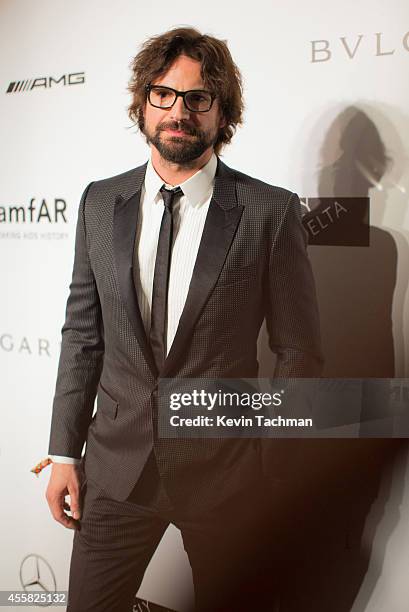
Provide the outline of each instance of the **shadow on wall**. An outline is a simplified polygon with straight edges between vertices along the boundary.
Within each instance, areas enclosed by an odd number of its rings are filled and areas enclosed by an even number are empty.
[[[325,362],[324,377],[394,377],[396,373],[394,339],[392,331],[393,298],[400,303],[394,312],[394,333],[399,352],[400,371],[404,362],[403,347],[403,303],[407,288],[407,282],[396,291],[398,255],[405,260],[408,256],[408,248],[406,240],[395,232],[370,225],[370,247],[310,247],[310,256],[316,281],[320,311]],[[388,190],[381,184],[388,167],[395,162],[386,150],[376,126],[364,111],[354,107],[348,107],[336,118],[326,134],[321,151],[322,164],[319,177],[318,190],[319,196],[346,197],[367,197],[374,188],[377,196],[371,198],[370,217],[382,219],[387,204]],[[395,151],[403,148],[399,141],[399,147],[394,147]],[[395,142],[399,139],[395,133]]]
[[[319,197],[371,197],[370,214],[370,247],[310,246],[309,251],[316,281],[321,320],[325,368],[323,376],[330,378],[386,378],[405,375],[404,330],[404,302],[408,286],[407,266],[409,261],[407,237],[394,229],[381,227],[388,204],[389,184],[385,178],[393,165],[398,176],[406,162],[401,141],[396,130],[385,117],[378,114],[383,133],[388,132],[388,151],[375,122],[362,108],[350,107],[341,111],[332,123],[322,141],[317,190]],[[334,439],[275,441],[277,454],[286,466],[286,480],[277,495],[294,550],[293,558],[288,561],[282,580],[290,582],[281,607],[286,611],[301,610],[319,612],[365,612],[381,573],[386,544],[399,519],[399,507],[403,496],[404,470],[394,470],[396,458],[406,457],[407,441],[395,439]],[[271,376],[271,360],[264,329],[259,342],[260,376]],[[361,544],[365,527],[365,547]],[[371,117],[377,116],[375,110],[371,109]],[[363,213],[357,209],[357,217]]]

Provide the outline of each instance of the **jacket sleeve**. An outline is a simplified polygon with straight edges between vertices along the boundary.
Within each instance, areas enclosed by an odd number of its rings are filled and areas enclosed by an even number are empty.
[[[281,224],[271,248],[269,262],[269,268],[265,285],[266,321],[270,349],[278,355],[273,377],[318,377],[322,369],[322,357],[320,339],[319,318],[314,279],[307,253],[307,237],[301,222],[301,208],[298,196],[293,193],[289,197]]]
[[[102,368],[104,352],[103,325],[100,301],[93,272],[90,264],[88,252],[85,219],[85,206],[91,183],[85,190],[82,196],[79,208],[76,232],[74,264],[69,296],[67,301],[65,322],[62,329],[62,341],[53,407],[49,449],[49,454],[76,458],[80,458],[89,425],[91,421],[96,392]]]

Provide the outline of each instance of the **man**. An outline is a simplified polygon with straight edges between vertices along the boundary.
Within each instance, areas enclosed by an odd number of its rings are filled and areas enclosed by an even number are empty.
[[[54,460],[47,498],[54,518],[67,527],[76,529],[70,575],[70,611],[128,610],[151,557],[170,521],[179,527],[192,568],[198,610],[237,610],[262,590],[250,568],[259,555],[260,539],[254,521],[262,512],[261,453],[257,440],[167,440],[157,436],[157,391],[159,378],[224,378],[257,377],[257,339],[262,322],[266,319],[270,345],[277,355],[276,376],[314,376],[320,371],[318,320],[313,281],[305,247],[298,197],[289,191],[268,185],[227,167],[217,156],[241,121],[243,104],[240,74],[224,42],[189,28],[179,28],[146,41],[132,65],[130,117],[136,120],[152,151],[148,163],[118,176],[89,184],[81,199],[77,229],[74,268],[64,327],[49,447]],[[66,494],[70,495],[71,518],[64,511]],[[86,450],[83,466],[78,468],[85,440]],[[97,413],[91,417],[96,393]],[[80,494],[82,468],[86,478]]]

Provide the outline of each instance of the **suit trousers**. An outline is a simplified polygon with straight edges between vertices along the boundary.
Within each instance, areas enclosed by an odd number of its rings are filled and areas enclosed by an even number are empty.
[[[261,489],[253,486],[244,488],[228,500],[208,510],[185,513],[182,504],[176,508],[169,498],[158,472],[152,453],[138,482],[128,499],[123,502],[112,500],[91,479],[84,482],[81,495],[83,508],[80,529],[75,532],[70,572],[68,612],[129,612],[148,564],[170,522],[179,528],[192,570],[195,595],[195,610],[202,612],[236,612],[252,609],[274,611],[271,595],[274,590],[274,576],[268,568],[262,549],[263,536],[261,514],[264,507]]]

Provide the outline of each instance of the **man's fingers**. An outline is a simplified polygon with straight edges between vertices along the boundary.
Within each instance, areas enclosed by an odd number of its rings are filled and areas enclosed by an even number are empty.
[[[65,527],[71,529],[76,529],[77,525],[76,521],[65,513],[63,509],[65,504],[64,498],[58,495],[54,496],[50,493],[47,493],[47,499],[50,509],[52,515],[54,519]]]
[[[80,483],[78,471],[76,465],[54,463],[53,465],[46,496],[53,518],[65,527],[72,529],[79,528],[80,508],[79,491],[80,493]],[[70,495],[70,504],[65,501],[65,495]],[[73,516],[68,516],[64,510],[69,510]]]
[[[68,484],[68,491],[70,498],[70,508],[73,518],[78,520],[81,516],[80,495],[79,487],[77,483],[73,485]]]
[[[53,514],[54,519],[65,527],[71,529],[75,529],[79,528],[77,522],[62,511],[58,513]]]

